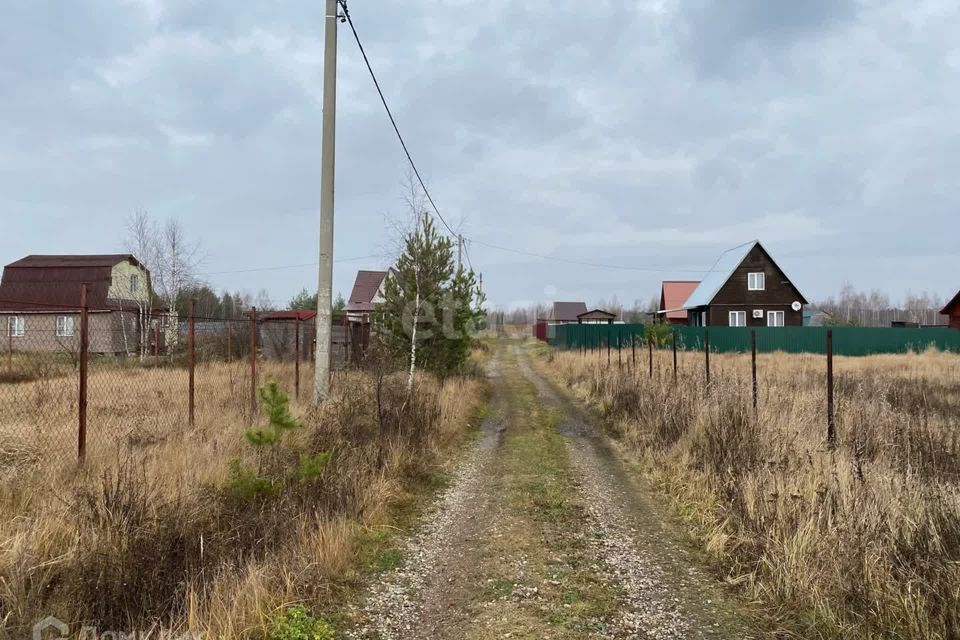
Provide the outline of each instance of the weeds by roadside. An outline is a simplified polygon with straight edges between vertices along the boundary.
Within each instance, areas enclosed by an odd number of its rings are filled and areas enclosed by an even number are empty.
[[[687,370],[676,385],[662,367],[653,377],[573,353],[554,353],[547,370],[606,418],[612,434],[632,458],[671,495],[694,535],[730,582],[739,585],[749,599],[766,603],[775,626],[791,636],[809,638],[954,638],[960,635],[960,463],[956,453],[960,397],[956,356],[935,353],[839,360],[838,367],[838,449],[832,452],[823,443],[823,398],[815,363],[802,356],[775,355],[763,358],[760,411],[754,416],[749,393],[749,361],[739,356],[716,356],[714,381],[708,394],[702,377]]]
[[[222,431],[200,430],[122,450],[115,461],[93,459],[86,468],[22,468],[0,488],[0,636],[20,637],[48,614],[73,623],[92,623],[103,629],[159,629],[174,634],[190,632],[205,637],[293,637],[318,630],[337,600],[359,580],[357,557],[366,531],[391,522],[397,507],[442,468],[443,462],[466,435],[469,422],[482,405],[482,381],[454,377],[441,384],[426,375],[418,377],[414,394],[407,396],[403,377],[354,372],[337,377],[333,398],[320,409],[294,418],[277,388],[266,387],[263,398],[270,418],[251,431],[241,421]],[[237,491],[266,483],[283,491]]]

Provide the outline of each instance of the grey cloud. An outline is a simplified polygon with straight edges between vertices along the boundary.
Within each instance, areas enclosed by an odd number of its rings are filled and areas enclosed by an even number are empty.
[[[644,2],[605,0],[590,5],[560,2],[351,2],[352,13],[406,139],[445,216],[469,236],[494,244],[591,262],[675,268],[675,273],[615,271],[545,262],[475,245],[470,250],[494,302],[542,299],[549,284],[566,297],[648,299],[661,279],[707,263],[729,243],[765,233],[792,276],[809,285],[812,298],[830,294],[846,279],[899,294],[923,277],[929,288],[953,289],[959,262],[948,240],[957,234],[960,199],[953,190],[960,97],[951,55],[960,14],[956,6],[922,21],[907,0],[872,5],[835,2]],[[17,3],[0,26],[0,54],[19,63],[1,68],[0,126],[9,134],[0,138],[0,259],[6,263],[29,252],[115,251],[124,217],[134,208],[181,217],[208,250],[208,272],[305,262],[315,258],[320,149],[321,3],[292,0],[277,3],[97,2],[69,4],[56,15],[37,3]],[[403,216],[400,185],[407,165],[347,30],[341,30],[338,123],[336,258],[374,255],[390,244],[392,232],[383,220]],[[314,281],[313,269],[212,276],[216,287],[268,289],[281,301]],[[336,266],[336,289],[347,292],[356,268],[385,266],[380,257]]]
[[[681,20],[687,31],[683,45],[700,74],[707,76],[730,76],[761,65],[769,58],[776,58],[798,40],[822,36],[826,32],[855,18],[858,7],[856,0],[812,0],[790,1],[748,0],[726,0],[722,2],[711,0],[696,0],[683,4]]]

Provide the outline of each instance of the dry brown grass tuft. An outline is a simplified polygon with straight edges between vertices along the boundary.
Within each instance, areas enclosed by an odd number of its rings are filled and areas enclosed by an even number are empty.
[[[655,377],[649,378],[644,358],[639,371],[618,370],[614,353],[612,368],[597,354],[555,353],[548,370],[607,417],[612,433],[675,500],[694,534],[731,582],[741,585],[748,597],[767,604],[775,621],[797,638],[957,638],[960,634],[960,464],[956,442],[960,420],[960,360],[956,355],[937,353],[836,359],[839,445],[835,452],[826,448],[825,367],[823,356],[763,355],[759,357],[759,412],[755,417],[750,396],[749,356],[714,355],[711,390],[705,390],[702,354],[683,354],[679,382],[674,386],[669,353],[657,353]]]
[[[34,623],[50,614],[76,624],[91,623],[103,629],[148,631],[154,624],[171,633],[191,631],[207,637],[229,638],[262,635],[269,614],[287,603],[302,602],[321,614],[357,579],[357,538],[368,528],[392,522],[396,505],[436,472],[466,435],[469,420],[483,404],[483,382],[456,378],[442,383],[420,375],[412,399],[406,396],[403,376],[383,378],[378,406],[376,377],[358,371],[336,373],[332,399],[316,411],[292,401],[293,413],[303,416],[305,428],[292,437],[302,451],[332,454],[318,481],[295,483],[277,498],[247,501],[228,490],[230,459],[257,461],[242,435],[248,426],[249,375],[245,364],[210,364],[198,368],[197,427],[186,427],[182,371],[167,368],[97,371],[92,374],[90,420],[92,435],[86,464],[80,468],[71,461],[74,443],[59,434],[73,432],[75,390],[58,380],[24,382],[16,397],[43,395],[46,401],[0,414],[0,587],[0,636],[23,637]],[[278,379],[286,390],[292,387],[292,366],[265,362],[260,380]],[[313,372],[305,366],[302,379],[306,391]]]

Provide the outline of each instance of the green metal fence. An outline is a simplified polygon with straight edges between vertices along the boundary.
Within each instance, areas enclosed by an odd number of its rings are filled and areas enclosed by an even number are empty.
[[[859,356],[875,354],[916,352],[931,348],[943,351],[960,352],[960,331],[936,328],[928,329],[837,327],[765,327],[757,328],[711,327],[675,327],[678,348],[703,350],[705,332],[709,332],[710,351],[719,352],[748,352],[751,348],[751,332],[756,332],[757,352],[826,353],[827,330],[833,330],[834,353],[838,355]],[[550,343],[561,349],[589,349],[621,346],[625,348],[630,346],[631,340],[642,341],[644,334],[644,324],[586,325],[557,325]]]

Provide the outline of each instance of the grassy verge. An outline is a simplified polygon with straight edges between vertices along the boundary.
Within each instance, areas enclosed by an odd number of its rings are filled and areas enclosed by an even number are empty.
[[[303,425],[278,451],[258,455],[245,440],[246,421],[223,419],[218,430],[201,426],[118,450],[116,459],[93,458],[84,469],[18,468],[0,488],[0,627],[0,637],[25,637],[34,623],[51,614],[79,629],[84,624],[107,630],[145,633],[154,626],[165,632],[221,638],[262,638],[277,628],[328,629],[321,617],[337,625],[347,602],[368,574],[398,561],[392,537],[413,519],[425,495],[443,485],[446,466],[480,420],[486,384],[478,379],[451,379],[443,383],[421,375],[412,399],[407,400],[403,376],[385,379],[378,395],[375,380],[363,372],[337,375],[333,397],[321,410],[301,413]],[[298,456],[322,454],[330,456],[317,477],[290,477],[281,492],[253,497],[239,495],[229,462],[236,458],[253,470],[286,461],[295,470]]]
[[[689,527],[690,535],[709,555],[725,579],[739,586],[749,600],[762,603],[775,629],[786,636],[809,638],[960,638],[960,457],[955,455],[960,404],[956,356],[935,353],[838,359],[838,447],[834,452],[825,447],[821,361],[804,356],[770,355],[761,358],[760,409],[753,414],[749,390],[749,360],[741,356],[715,356],[714,382],[708,392],[695,363],[681,369],[680,380],[674,385],[668,361],[660,357],[653,378],[573,353],[541,354],[541,368],[604,417],[620,447],[669,497]]]

